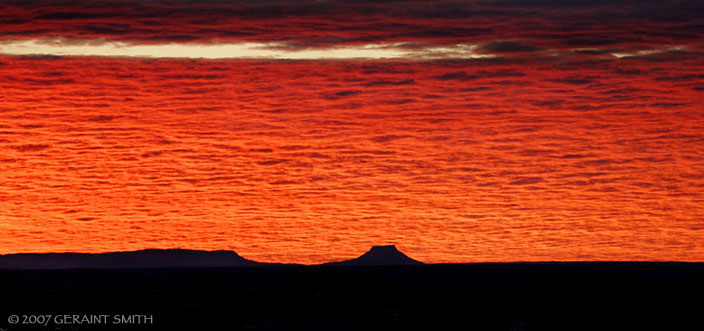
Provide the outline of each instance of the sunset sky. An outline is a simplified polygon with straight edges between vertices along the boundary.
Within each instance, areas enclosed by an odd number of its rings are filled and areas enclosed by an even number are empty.
[[[704,1],[499,0],[473,1],[196,1],[7,1],[0,2],[0,254],[27,252],[105,252],[152,248],[227,249],[257,261],[313,264],[356,257],[373,245],[393,244],[413,258],[425,262],[664,260],[704,262]]]

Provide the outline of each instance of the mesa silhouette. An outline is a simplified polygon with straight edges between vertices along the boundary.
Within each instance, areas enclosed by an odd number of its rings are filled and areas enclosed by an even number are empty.
[[[424,263],[413,259],[400,252],[393,244],[388,246],[373,246],[369,251],[357,258],[345,261],[326,263],[325,265],[359,266],[380,266],[387,265],[391,266],[400,265],[420,265]]]
[[[207,251],[180,249],[147,249],[127,252],[94,253],[25,253],[0,255],[0,269],[26,269],[30,270],[45,269],[97,269],[192,268],[229,267],[247,267],[291,265],[292,264],[264,263],[245,259],[233,251]],[[357,258],[345,261],[327,263],[323,265],[359,266],[402,265],[418,265],[422,263],[408,257],[393,246],[374,246],[368,252]]]
[[[207,251],[176,249],[148,249],[136,251],[101,253],[96,254],[86,253],[36,253],[10,254],[0,256],[0,268],[5,269],[63,269],[86,268],[104,269],[117,268],[170,268],[193,267],[244,267],[264,265],[269,265],[248,260],[231,251]]]

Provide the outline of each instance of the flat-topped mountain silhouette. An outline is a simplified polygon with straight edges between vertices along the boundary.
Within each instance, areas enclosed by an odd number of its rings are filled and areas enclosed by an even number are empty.
[[[91,253],[27,253],[0,255],[0,269],[76,269],[80,268],[101,269],[159,268],[198,268],[221,267],[243,267],[272,266],[283,265],[278,263],[263,263],[249,260],[242,257],[233,251],[208,251],[177,249],[147,249],[129,252]],[[397,250],[395,246],[374,246],[368,252],[357,258],[347,261],[328,263],[324,265],[347,265],[352,266],[375,265],[410,265],[423,263],[412,259]]]
[[[361,266],[404,265],[421,265],[422,263],[407,256],[401,252],[393,245],[387,246],[373,246],[369,251],[355,259],[339,262],[327,263],[327,265]]]
[[[241,267],[265,265],[271,265],[248,260],[240,256],[235,251],[207,251],[176,249],[148,249],[130,252],[115,252],[94,254],[86,253],[33,253],[0,255],[0,268],[9,269],[62,269],[85,268],[170,268],[193,267]]]

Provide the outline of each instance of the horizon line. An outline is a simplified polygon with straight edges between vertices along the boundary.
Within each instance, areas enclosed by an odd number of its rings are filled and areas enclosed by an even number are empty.
[[[55,252],[6,253],[4,254],[0,253],[0,257],[24,255],[77,254],[95,256],[110,254],[131,253],[137,253],[147,251],[183,251],[209,253],[223,252],[228,253],[233,253],[245,260],[253,263],[272,266],[276,265],[283,266],[334,266],[340,263],[354,260],[369,252],[376,247],[392,247],[396,248],[398,252],[407,257],[405,253],[397,249],[395,245],[373,245],[366,251],[360,255],[348,259],[331,261],[313,264],[297,263],[271,262],[264,262],[251,259],[242,256],[234,250],[221,249],[217,250],[206,250],[182,248],[147,248],[135,250],[123,251],[110,251],[94,253],[73,251]],[[704,261],[662,260],[526,260],[504,261],[487,261],[465,262],[439,262],[441,263],[425,262],[412,258],[411,259],[421,263],[418,265],[463,265],[486,264],[577,264],[600,263],[653,263],[704,264]],[[249,267],[247,266],[216,266],[206,267],[184,267],[187,268],[230,268]],[[107,269],[105,268],[76,267],[74,268],[46,268],[49,269]],[[4,268],[0,265],[0,270],[39,270],[36,268],[32,269],[12,268]],[[180,267],[163,267],[155,266],[154,269],[171,268],[182,268]]]

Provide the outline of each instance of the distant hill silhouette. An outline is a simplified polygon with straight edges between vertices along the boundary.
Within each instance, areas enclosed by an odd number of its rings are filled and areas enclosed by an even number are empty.
[[[248,260],[231,251],[207,251],[176,249],[149,249],[140,251],[124,252],[117,252],[97,254],[81,253],[66,253],[16,254],[0,255],[0,268],[9,269],[61,269],[84,268],[167,268],[192,267],[242,267],[272,265]]]
[[[285,264],[275,263],[264,263],[248,260],[240,256],[235,251],[206,251],[179,249],[147,249],[138,251],[101,253],[96,254],[86,253],[27,253],[0,255],[0,269],[76,269],[80,268],[101,269],[167,268],[192,268],[277,266]],[[348,261],[325,263],[324,265],[358,266],[399,265],[418,265],[423,264],[408,257],[393,246],[374,246],[368,252],[357,258]]]
[[[350,260],[339,262],[327,263],[326,265],[358,266],[374,266],[391,265],[389,266],[398,265],[420,265],[424,263],[412,259],[401,252],[394,246],[390,245],[391,246],[373,246],[369,251],[357,258]]]

